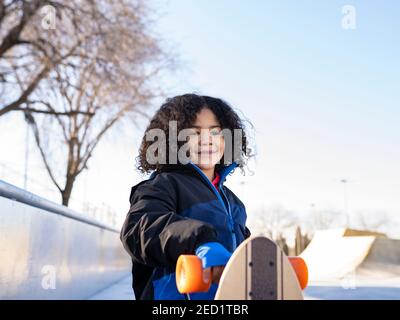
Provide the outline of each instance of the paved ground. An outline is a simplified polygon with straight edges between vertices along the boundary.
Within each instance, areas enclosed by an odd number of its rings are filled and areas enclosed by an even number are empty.
[[[131,275],[130,275],[117,282],[113,285],[99,292],[90,298],[89,300],[134,300],[134,296],[131,284],[132,280]]]
[[[400,300],[400,281],[370,281],[357,279],[357,283],[354,283],[350,280],[340,282],[320,283],[311,283],[304,292],[306,300],[323,300],[327,299],[332,300],[380,300],[384,299],[391,300]],[[90,298],[90,300],[133,300],[134,297],[131,286],[131,276],[127,276],[127,277],[117,282],[113,285],[99,292]]]
[[[313,300],[317,299],[318,300],[372,300],[400,300],[400,283],[396,282],[389,283],[385,281],[361,281],[363,282],[358,281],[355,285],[350,282],[327,283],[311,284],[304,290],[305,299]]]

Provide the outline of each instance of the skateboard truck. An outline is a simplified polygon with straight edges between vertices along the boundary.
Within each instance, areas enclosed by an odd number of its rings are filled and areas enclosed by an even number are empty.
[[[207,292],[210,288],[212,280],[212,272],[211,268],[203,269],[201,259],[195,255],[181,255],[178,259],[176,269],[176,282],[179,293],[185,294],[199,292]],[[308,280],[308,269],[304,260],[300,257],[288,257],[290,263],[295,273],[301,289],[303,290],[306,288]]]

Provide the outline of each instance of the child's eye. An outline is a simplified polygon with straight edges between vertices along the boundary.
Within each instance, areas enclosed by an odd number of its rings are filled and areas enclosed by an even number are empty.
[[[192,129],[189,133],[189,136],[195,136],[200,135],[200,132],[193,130]]]
[[[222,131],[221,130],[216,128],[217,129],[210,129],[207,133],[213,136],[217,136],[221,135]],[[189,133],[189,136],[200,136],[202,134],[201,131],[202,130],[197,130],[191,129]],[[204,130],[206,130],[205,128]]]
[[[210,134],[216,136],[221,135],[221,131],[217,129],[213,129],[215,130],[212,130],[211,129]]]

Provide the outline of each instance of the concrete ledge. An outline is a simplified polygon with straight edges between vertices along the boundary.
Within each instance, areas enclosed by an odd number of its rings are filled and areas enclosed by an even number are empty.
[[[120,241],[118,231],[76,213],[69,209],[28,193],[24,196],[20,189],[16,193],[12,193],[13,189],[0,180],[0,299],[86,299],[103,289],[109,286],[130,273],[131,264],[129,256],[124,250]]]

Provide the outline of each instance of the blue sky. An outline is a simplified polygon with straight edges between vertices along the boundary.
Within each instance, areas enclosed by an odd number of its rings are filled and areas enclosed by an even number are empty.
[[[314,203],[319,210],[343,210],[343,189],[339,179],[349,178],[348,192],[349,210],[354,217],[361,211],[376,216],[385,211],[395,220],[400,215],[400,150],[399,146],[400,94],[399,38],[400,34],[400,3],[396,1],[246,1],[151,0],[148,4],[161,14],[155,25],[155,32],[179,53],[183,69],[173,77],[164,79],[166,91],[171,95],[194,91],[223,98],[248,118],[254,125],[257,156],[250,164],[255,174],[242,177],[238,171],[227,184],[243,199],[248,208],[249,218],[253,220],[260,208],[280,204],[298,213],[299,220],[310,218],[310,204]],[[91,170],[81,177],[75,192],[76,196],[83,194],[93,202],[105,201],[124,216],[127,211],[129,188],[141,179],[131,168],[143,127],[121,133],[117,144],[110,138],[106,139],[96,152],[90,166]],[[9,128],[7,136],[2,133],[1,144],[10,143],[11,136],[14,144],[24,137],[24,129],[16,115],[6,121],[0,118],[0,133]],[[356,10],[356,30],[344,30],[341,25],[343,5],[353,5]],[[21,161],[22,147],[4,158],[8,163]],[[11,135],[10,131],[16,128],[10,121],[15,118],[22,130]],[[113,193],[103,182],[113,186]],[[393,234],[400,235],[400,230],[393,230]]]
[[[222,97],[239,109],[253,122],[256,130],[257,157],[255,175],[246,179],[248,192],[255,196],[247,201],[250,208],[256,203],[282,203],[305,213],[310,202],[322,208],[343,209],[341,187],[337,181],[343,178],[349,179],[349,206],[356,216],[358,211],[390,211],[393,217],[400,212],[398,196],[400,189],[398,163],[400,159],[398,144],[400,133],[398,124],[400,117],[399,100],[400,74],[399,61],[400,5],[394,1],[318,1],[157,1],[165,5],[166,15],[159,25],[164,35],[177,43],[184,60],[190,62],[189,79],[176,86],[176,93],[194,90]],[[353,5],[356,10],[356,30],[342,29],[342,5]]]

